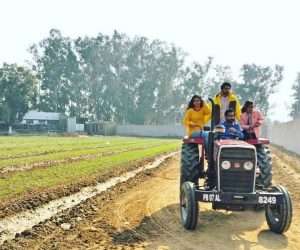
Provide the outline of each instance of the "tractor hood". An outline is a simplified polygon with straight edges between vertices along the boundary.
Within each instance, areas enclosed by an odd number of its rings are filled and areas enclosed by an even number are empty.
[[[256,151],[254,146],[244,141],[238,140],[224,139],[226,140],[218,140],[214,142],[214,159],[216,162],[218,155],[218,154],[222,147],[223,148],[238,148],[251,149]]]
[[[244,141],[238,140],[224,139],[226,140],[219,140],[215,141],[215,145],[219,147],[222,146],[230,146],[237,147],[241,146],[242,147],[246,147],[253,148],[253,146],[248,143]]]

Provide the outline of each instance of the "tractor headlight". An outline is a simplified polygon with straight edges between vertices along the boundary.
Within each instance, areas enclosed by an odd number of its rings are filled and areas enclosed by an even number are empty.
[[[244,169],[249,171],[253,169],[254,165],[253,162],[249,161],[245,162],[243,166],[244,166]]]
[[[225,162],[224,160],[221,164],[221,166],[224,170],[228,170],[231,166],[231,165],[230,161],[225,160]]]

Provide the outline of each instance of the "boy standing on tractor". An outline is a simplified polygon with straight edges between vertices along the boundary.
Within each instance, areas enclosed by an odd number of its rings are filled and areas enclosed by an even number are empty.
[[[219,124],[225,121],[225,111],[229,109],[233,110],[235,114],[235,118],[238,122],[240,120],[241,112],[240,102],[239,101],[237,97],[231,90],[231,84],[228,82],[224,82],[221,86],[221,92],[216,95],[214,99],[215,108],[216,116],[215,114],[216,119],[215,124]]]

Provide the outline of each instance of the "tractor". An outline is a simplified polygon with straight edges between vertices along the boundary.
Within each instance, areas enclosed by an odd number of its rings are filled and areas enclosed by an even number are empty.
[[[219,139],[219,132],[214,128],[219,121],[217,121],[218,110],[212,99],[209,99],[212,107],[212,117],[210,127],[205,128],[208,133],[208,145],[205,151],[204,138],[184,138],[181,153],[180,186],[180,215],[182,225],[188,230],[193,230],[197,227],[199,212],[199,201],[212,203],[212,209],[223,209],[231,211],[236,211],[264,209],[267,223],[271,231],[280,234],[284,233],[289,229],[292,219],[292,202],[289,193],[286,188],[280,185],[272,186],[272,162],[270,150],[268,149],[269,139],[260,138],[243,141],[241,140],[223,140]]]

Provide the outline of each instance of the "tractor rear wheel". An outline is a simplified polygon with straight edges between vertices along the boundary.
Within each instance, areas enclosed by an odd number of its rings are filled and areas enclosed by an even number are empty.
[[[203,167],[201,167],[201,164],[199,160],[199,149],[197,144],[182,144],[181,155],[181,159],[180,180],[180,185],[185,182],[188,181],[192,182],[196,185],[198,185],[198,181],[200,176],[203,171]]]
[[[259,176],[256,179],[256,184],[265,188],[270,187],[272,183],[272,162],[271,153],[268,147],[264,145],[260,145],[256,147],[257,153],[257,164],[259,168],[260,172]]]
[[[289,229],[292,219],[292,202],[290,196],[288,192],[283,186],[279,185],[274,187],[274,190],[283,194],[282,200],[282,204],[276,205],[270,205],[266,206],[265,211],[266,218],[268,226],[269,226],[270,230],[276,233],[281,234],[285,232]]]

